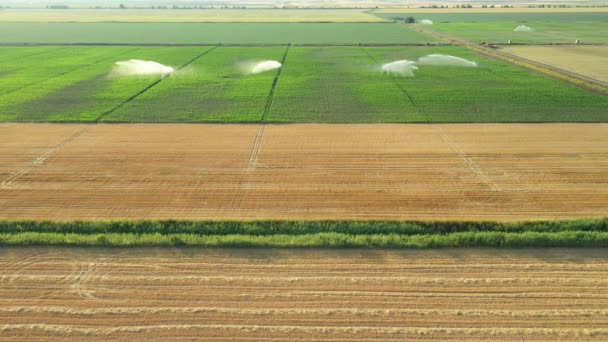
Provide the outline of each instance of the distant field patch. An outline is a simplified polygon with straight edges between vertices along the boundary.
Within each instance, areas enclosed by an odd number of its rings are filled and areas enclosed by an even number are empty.
[[[429,19],[437,23],[444,22],[460,23],[463,22],[503,22],[507,21],[518,22],[538,21],[557,22],[601,21],[605,21],[608,15],[606,12],[527,12],[503,11],[498,10],[494,12],[490,11],[483,12],[477,11],[456,12],[434,11],[422,12],[415,10],[407,10],[391,12],[372,12],[376,15],[389,20],[403,19],[409,15],[417,19]]]
[[[427,13],[450,14],[507,14],[511,13],[524,14],[542,14],[565,13],[608,13],[608,8],[602,7],[582,7],[560,8],[528,8],[524,7],[508,8],[483,8],[479,7],[473,8],[456,8],[455,7],[442,9],[438,8],[434,9],[424,8],[392,8],[376,9],[371,12],[375,14],[398,13]]]
[[[503,49],[509,53],[553,66],[572,72],[603,81],[608,83],[608,46],[508,46]]]
[[[54,9],[50,10],[38,9],[5,9],[0,12],[0,21],[9,22],[380,22],[386,20],[362,10],[340,9],[198,9],[187,10],[161,9],[130,9],[126,10],[116,9],[74,9],[60,10]]]
[[[338,44],[373,43],[379,44],[394,43],[420,43],[433,42],[437,39],[393,23],[34,23],[0,22],[0,32],[11,32],[0,36],[0,44],[21,44],[25,43],[60,44],[86,43],[113,44],[280,44],[311,44],[315,43]]]
[[[436,23],[428,28],[444,33],[473,41],[485,41],[500,44],[505,44],[510,40],[514,43],[537,44],[560,43],[574,43],[578,40],[583,43],[604,44],[608,43],[608,21],[526,21],[525,25],[530,27],[533,30],[529,32],[515,32],[514,29],[525,22],[515,21],[464,22]]]

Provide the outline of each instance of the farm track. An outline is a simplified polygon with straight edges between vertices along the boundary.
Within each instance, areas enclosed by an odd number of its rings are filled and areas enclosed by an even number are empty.
[[[565,340],[604,341],[608,338],[608,280],[608,253],[602,249],[487,250],[390,251],[374,250],[273,250],[127,249],[4,248],[0,254],[0,295],[2,299],[0,331],[3,341],[42,340],[88,341],[101,340],[159,340],[198,339],[218,341],[301,340],[326,341],[368,340],[491,341],[544,341]]]
[[[260,125],[142,124],[1,124],[0,132],[0,219],[103,219],[122,218],[145,219],[170,218],[197,219],[373,219],[491,220],[558,219],[605,216],[608,203],[608,124],[412,124],[266,124],[252,168],[252,153]]]
[[[467,40],[430,29],[421,27],[417,24],[414,30],[420,33],[428,34],[447,41],[453,44],[467,48],[484,56],[519,66],[545,75],[604,95],[608,95],[608,82],[606,82],[577,73],[562,69],[552,65],[529,59],[497,49],[486,47]]]

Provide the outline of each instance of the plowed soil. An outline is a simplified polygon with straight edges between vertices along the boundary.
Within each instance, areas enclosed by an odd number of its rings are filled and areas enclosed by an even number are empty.
[[[0,219],[49,219],[53,220],[127,218],[266,219],[402,219],[499,220],[544,219],[602,216],[608,214],[608,124],[467,124],[445,125],[368,124],[219,125],[151,124],[93,125],[6,124],[0,126]]]
[[[165,341],[188,340],[231,341],[296,341],[409,340],[446,341],[608,341],[608,251],[600,249],[494,250],[443,250],[437,251],[287,250],[103,249],[66,249],[22,248],[0,250],[0,336],[3,341],[61,340],[65,341],[126,340]]]

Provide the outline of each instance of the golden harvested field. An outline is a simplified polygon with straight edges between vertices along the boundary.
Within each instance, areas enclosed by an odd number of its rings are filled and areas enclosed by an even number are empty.
[[[80,125],[38,124],[1,124],[0,130],[0,219],[110,219],[114,218],[253,219],[419,219],[446,220],[501,220],[544,219],[605,216],[608,208],[608,124],[453,124],[439,125],[413,124],[292,124],[286,125],[134,124]]]
[[[330,22],[381,22],[386,20],[377,16],[367,13],[362,10],[340,9],[317,10],[313,9],[301,10],[279,9],[202,9],[185,10],[159,9],[131,9],[127,10],[113,9],[96,10],[88,9],[53,10],[33,9],[6,9],[0,11],[0,21],[11,22],[317,22],[321,21]]]
[[[505,46],[503,51],[525,58],[542,63],[605,82],[608,82],[608,46],[578,46],[570,45],[568,46]]]
[[[396,251],[368,250],[251,250],[151,249],[3,248],[0,252],[0,335],[3,341],[31,341],[52,340],[73,341],[119,340],[173,341],[177,340],[244,341],[352,341],[356,340],[497,341],[608,341],[608,249],[474,250]]]

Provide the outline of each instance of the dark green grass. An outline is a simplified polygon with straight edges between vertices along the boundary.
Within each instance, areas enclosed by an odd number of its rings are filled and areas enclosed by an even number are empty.
[[[255,122],[261,120],[273,80],[277,71],[273,70],[258,74],[246,75],[242,69],[244,63],[268,60],[281,60],[286,47],[226,47],[216,49],[190,65],[174,77],[170,77],[113,113],[104,118],[104,121],[115,122]]]
[[[31,221],[9,222],[0,222],[0,245],[9,246],[48,245],[129,247],[127,246],[188,246],[211,247],[342,247],[416,248],[467,247],[608,247],[608,219],[582,219],[581,220],[510,223],[475,222],[406,222],[384,221],[257,221],[253,222],[185,221],[42,222]]]
[[[425,25],[430,29],[454,36],[477,42],[482,41],[490,42],[500,44],[504,44],[511,40],[512,44],[539,44],[574,43],[577,39],[583,43],[604,44],[608,43],[608,20],[603,21],[556,22],[534,21],[523,23],[515,21],[497,22],[476,22],[454,23],[442,23],[431,25]],[[523,24],[532,28],[533,32],[513,32],[517,26]]]
[[[545,12],[527,13],[510,13],[506,12],[498,13],[433,13],[432,11],[427,13],[409,13],[406,10],[393,13],[373,13],[383,18],[394,20],[404,18],[410,16],[418,20],[423,19],[429,19],[436,23],[448,22],[452,23],[475,22],[483,23],[484,22],[503,22],[507,21],[516,22],[544,21],[549,22],[558,22],[562,23],[567,22],[596,21],[604,21],[608,20],[608,13],[604,12],[565,12],[549,13]]]
[[[478,56],[468,50],[457,47],[373,47],[311,48],[296,47],[291,50],[277,87],[273,104],[268,120],[278,122],[514,122],[583,122],[608,121],[608,97],[592,93],[569,84],[542,76],[517,67]],[[379,71],[382,63],[405,59],[414,61],[427,54],[447,54],[479,62],[479,68],[421,66],[413,78],[384,75]]]
[[[8,34],[0,34],[0,43],[10,43],[14,44],[29,43],[63,44],[84,43],[123,44],[270,44],[305,43],[423,43],[437,40],[394,23],[24,23],[0,22],[0,32]]]

